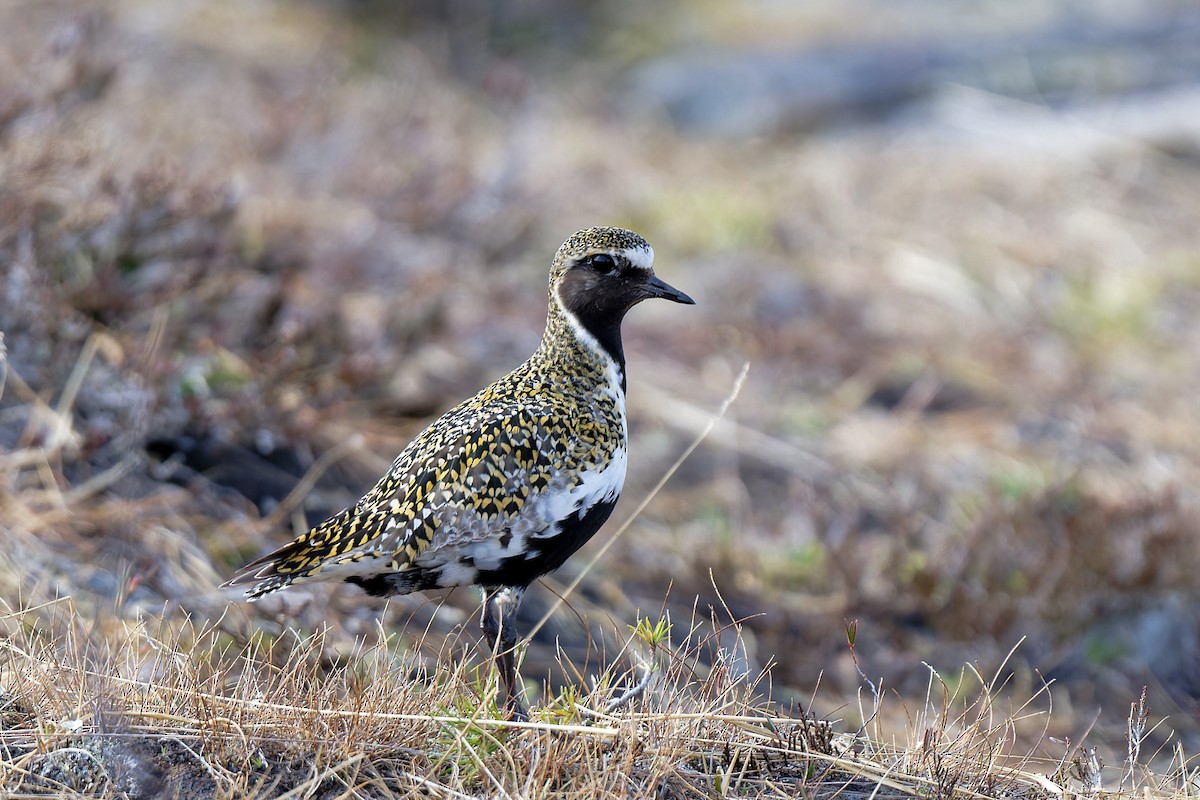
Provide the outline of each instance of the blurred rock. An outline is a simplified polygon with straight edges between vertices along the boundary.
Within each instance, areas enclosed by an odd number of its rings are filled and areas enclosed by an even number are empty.
[[[1200,649],[1200,619],[1194,606],[1176,593],[1153,600],[1137,608],[1124,609],[1107,614],[1086,632],[1065,662],[1049,676],[1071,679],[1076,676],[1092,674],[1099,670],[1114,669],[1141,681],[1151,674],[1165,686],[1181,693],[1175,698],[1178,703],[1186,697],[1200,698],[1200,670],[1197,666]]]
[[[1200,13],[1185,9],[1148,15],[1130,24],[1068,16],[1028,35],[1000,38],[972,36],[911,41],[858,42],[785,52],[765,52],[759,47],[706,47],[703,52],[677,52],[652,61],[633,74],[631,85],[634,96],[646,107],[665,108],[680,131],[738,137],[816,130],[853,123],[896,119],[943,85],[959,84],[1010,97],[1055,105],[1081,103],[1101,97],[1193,84],[1200,78]]]

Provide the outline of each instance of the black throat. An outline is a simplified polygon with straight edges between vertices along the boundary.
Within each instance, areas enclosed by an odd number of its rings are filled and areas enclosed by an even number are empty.
[[[622,342],[621,325],[625,314],[632,303],[622,296],[596,292],[569,273],[559,290],[559,298],[563,309],[575,318],[583,329],[594,338],[599,345],[614,360],[620,374],[622,392],[626,389],[626,364]]]
[[[594,337],[599,344],[617,365],[622,377],[622,389],[624,389],[625,361],[623,350],[620,319],[614,322],[610,319],[590,319],[576,315],[576,317],[584,329]]]
[[[591,335],[605,352],[612,358],[616,365],[620,378],[621,389],[623,393],[627,390],[626,371],[626,364],[622,344],[620,320],[614,322],[610,319],[597,319],[575,314],[576,318],[587,333]]]

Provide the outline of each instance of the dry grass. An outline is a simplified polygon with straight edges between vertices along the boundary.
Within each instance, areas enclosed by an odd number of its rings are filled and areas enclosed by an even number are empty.
[[[647,623],[629,640],[635,663],[653,675],[644,691],[618,712],[604,712],[616,687],[636,679],[611,671],[592,678],[592,688],[564,693],[538,710],[530,724],[497,720],[495,678],[460,653],[444,654],[430,665],[414,664],[384,631],[377,645],[357,647],[350,655],[329,653],[324,633],[288,633],[273,643],[258,637],[238,646],[219,622],[174,626],[143,619],[103,639],[67,600],[47,606],[5,613],[0,670],[3,704],[1,781],[10,794],[113,797],[494,796],[547,797],[708,796],[813,797],[1043,797],[1077,790],[1065,767],[1050,778],[1010,751],[1012,719],[997,716],[987,691],[960,712],[952,698],[928,705],[914,720],[908,745],[887,747],[864,735],[837,734],[832,724],[798,711],[788,715],[762,697],[765,675],[750,675],[732,659],[701,667],[698,650],[713,647],[710,627],[696,623],[682,636]]]

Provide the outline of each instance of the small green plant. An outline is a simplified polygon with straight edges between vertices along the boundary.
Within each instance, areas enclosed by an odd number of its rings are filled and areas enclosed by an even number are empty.
[[[573,685],[565,685],[555,697],[538,710],[538,719],[544,722],[559,724],[583,724],[584,718],[580,711],[581,697],[578,688]]]
[[[496,677],[492,669],[489,679],[479,678],[474,692],[456,692],[448,703],[440,703],[435,706],[435,715],[446,719],[440,723],[436,739],[438,750],[443,754],[440,762],[442,775],[455,776],[469,784],[477,780],[488,758],[503,748],[508,737],[508,728],[480,725],[479,719],[503,719],[504,711],[495,700],[499,695]]]
[[[628,626],[631,633],[636,637],[652,648],[657,648],[665,643],[669,643],[672,626],[668,616],[664,616],[652,621],[648,618],[639,618],[636,625]]]

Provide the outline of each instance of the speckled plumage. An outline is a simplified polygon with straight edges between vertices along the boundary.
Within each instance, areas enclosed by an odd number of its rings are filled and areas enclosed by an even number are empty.
[[[605,522],[621,492],[626,470],[627,439],[624,362],[619,326],[626,311],[640,300],[656,296],[690,304],[691,299],[653,277],[651,248],[639,235],[617,228],[591,228],[576,233],[560,247],[551,266],[547,323],[541,345],[525,363],[442,416],[408,444],[389,470],[359,502],[241,570],[228,585],[252,584],[246,592],[251,599],[307,580],[340,579],[355,583],[374,595],[384,595],[475,583],[484,587],[484,629],[491,644],[516,645],[510,617],[526,585],[559,566]],[[508,705],[517,716],[524,714],[510,683]]]

